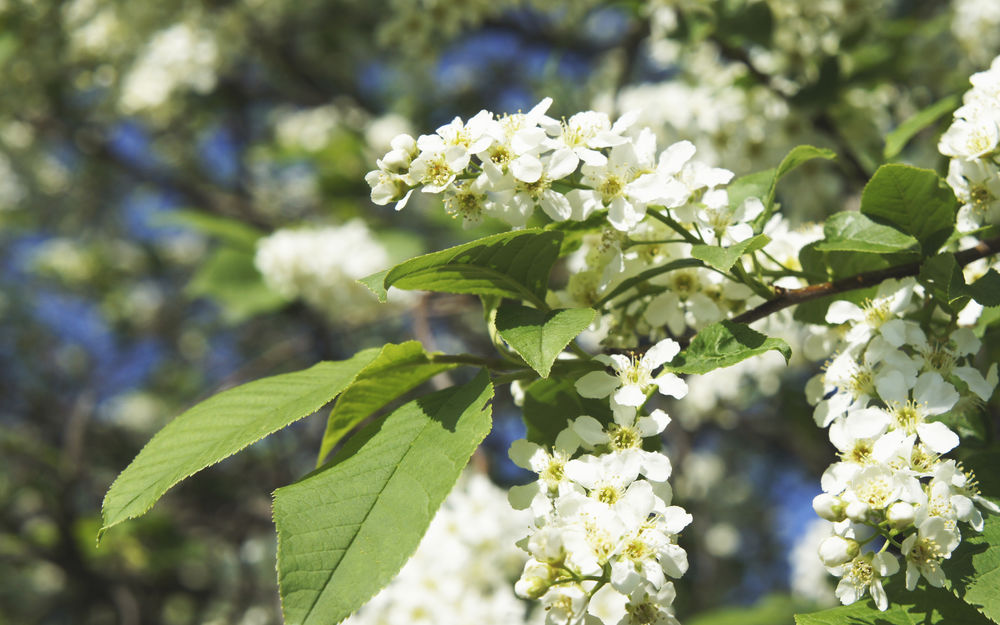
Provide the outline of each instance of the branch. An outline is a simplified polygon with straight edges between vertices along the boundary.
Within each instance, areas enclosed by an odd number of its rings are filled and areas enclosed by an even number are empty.
[[[796,289],[784,289],[776,287],[776,297],[731,319],[732,322],[749,324],[790,306],[820,298],[826,296],[874,286],[890,278],[896,279],[919,275],[921,262],[917,261],[870,272],[866,272],[833,281],[808,286]],[[955,253],[956,263],[962,267],[974,261],[1000,252],[1000,236],[976,243],[973,247]]]

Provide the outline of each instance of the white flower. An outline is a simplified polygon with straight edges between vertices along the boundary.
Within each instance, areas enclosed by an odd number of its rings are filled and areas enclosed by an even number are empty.
[[[908,308],[915,283],[912,279],[898,280],[887,280],[880,285],[874,298],[865,302],[860,306],[851,302],[840,300],[833,302],[827,310],[826,321],[833,324],[840,324],[851,322],[852,326],[846,338],[849,343],[864,343],[876,333],[880,333],[892,346],[898,347],[907,342],[908,322],[897,317]]]
[[[885,611],[888,607],[888,599],[882,585],[882,580],[896,573],[900,568],[895,556],[885,551],[877,554],[873,553],[862,554],[847,564],[833,570],[835,575],[843,575],[836,589],[836,595],[844,605],[852,604],[864,596],[866,592],[870,593],[879,611]]]
[[[940,152],[945,155],[966,160],[974,160],[982,157],[996,150],[1000,139],[1000,131],[995,120],[987,114],[968,108],[964,114],[969,115],[971,119],[956,119],[940,139],[938,147]]]
[[[942,559],[948,558],[960,541],[960,536],[955,528],[949,528],[946,520],[940,517],[930,517],[918,527],[918,531],[912,534],[903,541],[901,551],[906,560],[906,586],[909,591],[914,589],[921,575],[934,587],[943,587],[946,578],[940,566]]]
[[[595,359],[614,368],[616,375],[614,376],[602,371],[591,372],[581,377],[576,383],[575,387],[581,396],[589,398],[601,398],[613,393],[613,402],[626,406],[640,407],[646,401],[646,394],[651,386],[655,385],[660,393],[682,399],[687,391],[687,386],[682,379],[670,372],[665,372],[654,378],[652,372],[674,358],[680,350],[679,344],[670,339],[664,339],[645,352],[639,359],[618,354],[596,356]]]

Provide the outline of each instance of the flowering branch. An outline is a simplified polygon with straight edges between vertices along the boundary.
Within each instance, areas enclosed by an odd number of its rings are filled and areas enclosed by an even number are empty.
[[[887,268],[863,273],[836,280],[795,289],[785,289],[775,286],[776,297],[733,318],[733,322],[748,324],[761,319],[787,307],[816,299],[825,296],[875,286],[888,279],[896,279],[918,275],[921,267],[921,262],[917,261]],[[974,261],[1000,252],[1000,236],[979,242],[974,246],[955,253],[956,263],[960,268]]]

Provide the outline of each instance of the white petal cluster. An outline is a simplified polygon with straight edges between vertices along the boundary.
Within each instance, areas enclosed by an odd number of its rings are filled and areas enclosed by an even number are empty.
[[[525,560],[524,554],[514,546],[527,520],[509,509],[503,492],[480,473],[466,473],[438,511],[417,550],[393,581],[347,621],[347,625],[396,625],[400,623],[436,625],[462,625],[472,622],[488,625],[508,625],[537,621],[526,617],[524,603],[514,595],[510,581],[516,578]]]
[[[362,219],[355,219],[338,226],[281,229],[258,241],[254,262],[269,288],[289,299],[301,298],[320,311],[336,314],[338,319],[354,322],[362,321],[369,316],[377,302],[356,280],[381,270],[390,264],[390,258],[384,246],[375,239]]]
[[[633,128],[636,116],[629,113],[613,121],[604,113],[586,110],[560,122],[546,115],[552,99],[547,98],[526,113],[498,116],[484,110],[465,122],[459,118],[418,139],[401,134],[366,179],[372,188],[372,201],[378,204],[394,203],[401,210],[413,189],[444,194],[447,211],[473,225],[487,215],[503,220],[515,227],[523,226],[538,207],[553,221],[584,220],[596,212],[605,214],[609,224],[619,232],[632,232],[641,223],[649,206],[678,211],[677,219],[702,226],[714,243],[740,241],[752,235],[747,224],[764,209],[756,197],[731,209],[725,187],[734,174],[692,160],[696,148],[688,141],[677,142],[657,154],[655,134],[648,128]]]
[[[825,372],[810,382],[807,391],[816,406],[814,416],[818,425],[829,428],[829,435],[841,458],[824,472],[821,483],[824,492],[812,502],[817,515],[833,523],[832,535],[819,545],[820,559],[840,580],[835,594],[847,605],[870,593],[880,611],[889,606],[881,581],[901,569],[896,553],[904,559],[907,589],[912,590],[922,575],[931,585],[942,587],[946,578],[940,567],[961,541],[960,521],[978,532],[983,526],[982,509],[1000,513],[1000,508],[979,496],[974,477],[953,460],[942,458],[959,444],[959,436],[940,419],[988,401],[998,382],[996,363],[985,375],[971,362],[981,344],[970,329],[961,328],[939,336],[927,336],[919,324],[906,316],[921,306],[912,279],[884,282],[875,297],[860,306],[839,300],[828,308],[827,322],[845,324],[846,334],[838,354],[827,365]],[[885,540],[877,553],[863,548],[878,538]]]
[[[963,205],[958,214],[958,229],[964,232],[995,223],[1000,219],[1000,57],[996,57],[988,70],[974,74],[969,78],[973,86],[963,97],[963,105],[955,111],[953,123],[941,137],[938,147],[942,154],[951,157],[947,180]]]
[[[124,112],[132,113],[157,107],[165,102],[176,89],[187,88],[202,94],[214,88],[216,81],[216,68],[219,58],[218,46],[209,31],[193,27],[185,23],[179,23],[155,34],[124,79],[119,104]]]
[[[676,536],[692,519],[681,507],[670,505],[673,494],[667,481],[673,469],[666,455],[643,449],[643,439],[660,435],[671,419],[661,410],[653,410],[647,417],[638,412],[652,388],[680,397],[687,391],[682,380],[666,372],[654,378],[653,372],[678,353],[677,343],[665,340],[652,347],[642,358],[608,358],[617,375],[598,372],[580,378],[576,388],[584,397],[609,397],[614,420],[606,425],[586,414],[571,420],[550,448],[523,440],[513,442],[509,453],[514,462],[539,474],[536,482],[510,490],[511,505],[518,509],[531,509],[534,519],[531,533],[521,543],[531,556],[515,589],[520,596],[540,600],[546,611],[546,622],[551,625],[578,623],[676,623],[672,608],[674,589],[668,578],[679,578],[688,568],[686,552],[676,544]]]

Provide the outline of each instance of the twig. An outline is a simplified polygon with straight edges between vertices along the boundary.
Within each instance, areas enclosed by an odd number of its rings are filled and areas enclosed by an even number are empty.
[[[908,277],[918,275],[921,267],[921,262],[917,261],[870,272],[866,272],[833,281],[808,286],[796,289],[777,289],[777,296],[758,306],[735,317],[731,321],[738,323],[749,324],[790,306],[820,298],[826,296],[874,286],[887,279]],[[977,243],[972,247],[955,253],[957,266],[964,266],[974,261],[1000,252],[1000,236]]]

